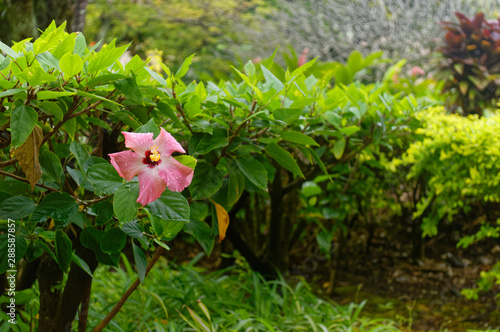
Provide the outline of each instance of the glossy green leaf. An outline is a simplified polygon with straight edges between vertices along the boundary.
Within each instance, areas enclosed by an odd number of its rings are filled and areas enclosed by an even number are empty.
[[[343,155],[346,145],[346,140],[343,138],[337,141],[336,142],[333,149],[334,155],[337,159],[340,159]]]
[[[42,222],[48,218],[52,218],[57,221],[61,221],[65,222],[77,213],[79,208],[78,204],[73,197],[66,193],[54,192],[46,196],[42,201],[35,209],[30,219],[31,221]]]
[[[100,246],[102,251],[109,254],[114,253],[120,252],[125,246],[127,237],[125,233],[121,229],[117,227],[113,227],[106,232],[102,238],[100,242]]]
[[[60,159],[52,152],[47,150],[41,154],[39,159],[41,167],[44,173],[46,173],[51,176],[53,180],[61,185],[61,179],[63,175],[63,170]]]
[[[183,63],[174,76],[175,76],[176,79],[181,79],[188,71],[192,61],[195,54],[192,54],[192,55],[185,59]]]
[[[267,172],[263,165],[260,162],[253,158],[245,158],[244,159],[240,159],[236,160],[238,167],[245,176],[254,184],[261,189],[266,190],[268,185],[268,179]]]
[[[272,158],[279,164],[283,167],[290,171],[294,174],[298,176],[304,177],[304,176],[297,163],[293,156],[287,151],[277,144],[275,143],[271,143],[266,146],[265,150],[269,155]]]
[[[36,111],[32,108],[28,106],[24,105],[20,105],[12,110],[11,117],[11,142],[12,146],[20,147],[26,140],[33,130],[37,122],[38,116]]]
[[[68,79],[76,75],[82,71],[83,67],[83,61],[81,57],[79,55],[75,54],[71,54],[67,53],[68,54],[63,55],[59,62],[59,65],[62,71],[65,74],[65,78]]]
[[[29,198],[25,196],[15,196],[3,200],[0,204],[0,219],[9,219],[18,220],[32,214],[36,207],[35,203]]]
[[[216,193],[220,189],[222,185],[223,174],[217,169],[209,164],[203,162],[199,162],[196,166],[194,173],[193,179],[189,188],[191,195],[193,199],[200,199],[210,197]]]
[[[62,230],[58,229],[55,236],[55,254],[57,258],[57,263],[61,270],[65,272],[67,271],[70,265],[72,258],[72,244],[69,238]]]
[[[88,181],[91,183],[95,190],[95,194],[100,195],[110,195],[116,192],[119,187],[123,184],[124,180],[118,173],[114,167],[110,164],[99,163],[88,168],[87,177]]]
[[[142,283],[145,277],[146,273],[147,265],[147,261],[146,256],[143,250],[138,246],[133,243],[132,244],[132,245],[134,260],[141,283]]]
[[[307,146],[319,146],[319,144],[312,138],[300,132],[289,130],[291,131],[285,131],[280,135],[280,139],[281,138],[290,142],[291,142]]]
[[[133,220],[137,215],[138,208],[142,205],[136,202],[139,195],[139,186],[138,182],[128,182],[121,185],[116,191],[114,195],[113,204],[113,209],[116,216],[120,222],[127,222]]]
[[[181,193],[177,192],[172,192],[166,189],[159,198],[152,202],[147,205],[149,210],[152,215],[166,221],[186,222],[189,221],[189,213],[190,215],[189,205],[187,201]]]

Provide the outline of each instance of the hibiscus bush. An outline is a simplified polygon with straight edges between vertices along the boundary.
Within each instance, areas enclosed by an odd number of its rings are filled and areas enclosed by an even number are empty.
[[[398,142],[398,136],[425,103],[410,94],[391,93],[387,83],[332,85],[333,70],[310,74],[314,59],[291,71],[282,69],[273,61],[274,55],[258,64],[249,62],[241,69],[233,68],[237,80],[218,82],[182,82],[194,57],[189,56],[175,73],[163,63],[161,74],[152,70],[137,55],[124,65],[118,61],[127,48],[114,42],[89,48],[82,33],[66,33],[63,26],[52,24],[36,41],[23,40],[10,47],[0,42],[0,124],[1,150],[0,217],[3,221],[0,237],[0,251],[6,257],[9,238],[16,238],[16,264],[0,263],[0,274],[17,267],[18,290],[30,288],[37,278],[40,297],[39,319],[35,323],[40,331],[61,331],[71,327],[77,316],[80,331],[87,325],[88,302],[93,274],[99,264],[118,267],[122,252],[133,258],[138,277],[116,305],[94,330],[102,330],[148,273],[167,245],[181,230],[193,236],[208,254],[226,235],[256,271],[271,274],[288,270],[289,251],[300,240],[308,227],[325,246],[333,239],[327,234],[344,221],[349,207],[354,205],[347,191],[358,171],[368,175],[379,167],[378,160]],[[15,232],[6,232],[9,219],[15,222]]]

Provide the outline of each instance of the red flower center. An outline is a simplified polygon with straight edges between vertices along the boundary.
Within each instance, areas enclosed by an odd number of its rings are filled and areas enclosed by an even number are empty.
[[[148,165],[149,168],[152,168],[157,165],[161,163],[161,159],[156,160],[154,159],[157,159],[157,154],[149,150],[145,152],[145,158],[143,158],[143,163]]]

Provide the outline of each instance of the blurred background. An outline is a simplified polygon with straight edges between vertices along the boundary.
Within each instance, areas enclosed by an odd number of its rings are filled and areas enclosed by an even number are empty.
[[[301,55],[307,59],[317,57],[324,62],[344,62],[354,49],[365,56],[379,50],[384,51],[384,57],[390,59],[407,59],[410,65],[417,65],[425,69],[430,60],[432,52],[439,45],[442,38],[441,21],[453,21],[455,12],[461,12],[470,17],[482,10],[488,18],[498,17],[500,3],[495,0],[264,0],[21,0],[0,0],[0,40],[8,44],[38,35],[54,19],[58,25],[67,20],[68,31],[82,31],[90,44],[102,40],[107,43],[116,38],[118,44],[130,44],[128,56],[136,54],[153,61],[159,57],[170,67],[177,68],[188,55],[196,53],[189,79],[226,79],[231,72],[228,64],[242,64],[251,59],[255,61],[268,57],[279,47],[277,59],[288,66],[295,66]]]

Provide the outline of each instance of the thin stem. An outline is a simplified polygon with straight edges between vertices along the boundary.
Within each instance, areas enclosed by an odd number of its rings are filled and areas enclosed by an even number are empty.
[[[132,293],[136,290],[140,283],[140,279],[138,277],[135,282],[128,288],[121,298],[115,305],[111,311],[91,332],[99,332],[103,330],[108,324],[114,316],[118,313]],[[146,271],[146,276],[151,269],[161,256],[164,247],[158,246],[152,259],[148,264]]]
[[[15,158],[2,162],[0,162],[0,167],[2,168],[15,164],[17,162],[17,158]]]
[[[29,180],[28,180],[24,178],[7,172],[0,170],[0,174],[11,177],[18,180],[26,183],[30,183]],[[41,184],[36,183],[38,184],[35,185],[46,189],[52,191],[59,192],[60,190]]]

